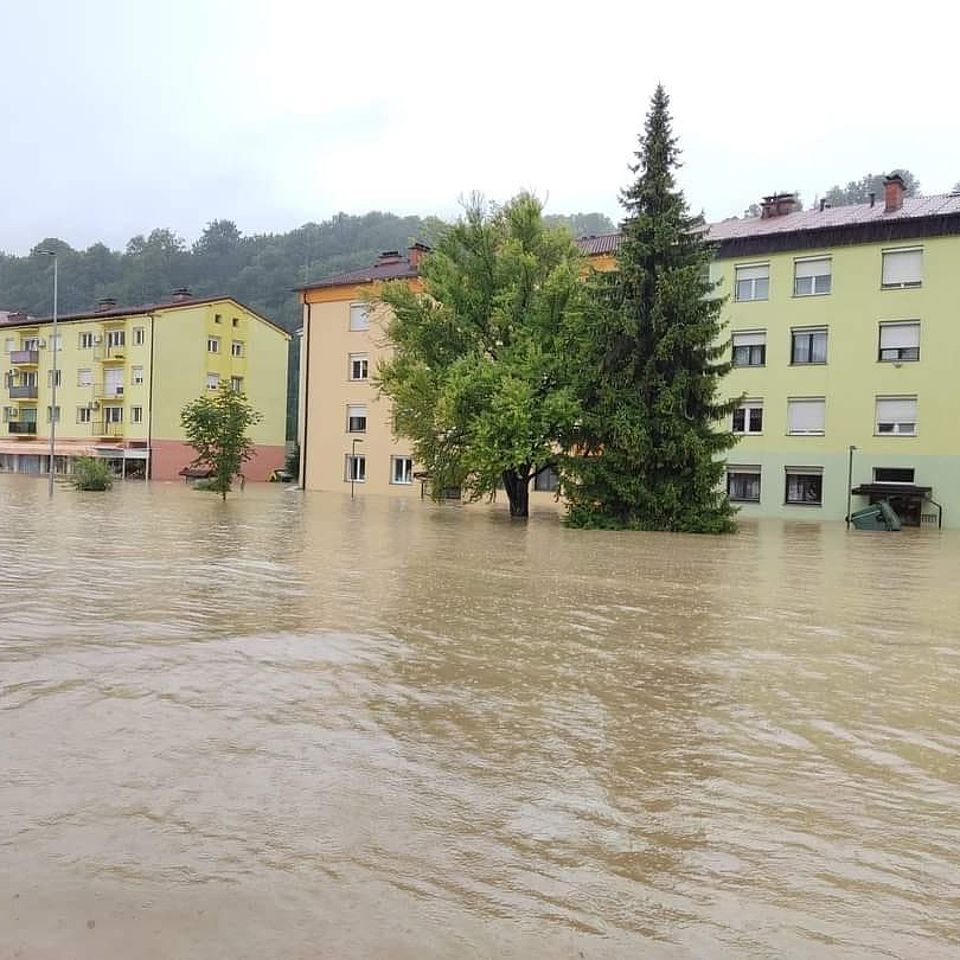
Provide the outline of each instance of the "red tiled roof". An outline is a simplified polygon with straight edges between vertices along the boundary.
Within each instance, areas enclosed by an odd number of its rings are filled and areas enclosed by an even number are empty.
[[[709,225],[708,236],[709,240],[719,241],[822,229],[833,229],[864,224],[907,221],[915,219],[960,214],[960,193],[923,197],[905,198],[901,209],[887,213],[881,198],[872,206],[868,203],[826,208],[822,211],[818,208],[767,218],[733,218]]]
[[[346,285],[350,285],[416,277],[419,271],[410,261],[408,257],[398,256],[394,258],[386,258],[382,257],[373,265],[338,274],[294,288],[298,290],[303,290]]]
[[[108,310],[66,314],[58,314],[58,322],[65,322],[85,320],[102,320],[148,314],[158,311],[193,307],[223,301],[230,301],[289,336],[289,333],[277,324],[231,296],[218,296],[164,301],[130,307],[120,307]],[[52,323],[52,317],[28,317],[24,319],[12,320],[8,318],[0,318],[0,327],[5,328],[42,325]]]
[[[583,236],[576,239],[577,245],[583,254],[590,256],[613,253],[619,248],[621,235],[617,233]]]

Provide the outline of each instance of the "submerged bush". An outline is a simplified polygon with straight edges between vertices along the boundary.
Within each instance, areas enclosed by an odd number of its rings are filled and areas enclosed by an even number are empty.
[[[78,457],[74,463],[74,468],[70,480],[75,489],[86,491],[103,491],[112,488],[113,476],[110,465],[104,460],[93,457]]]

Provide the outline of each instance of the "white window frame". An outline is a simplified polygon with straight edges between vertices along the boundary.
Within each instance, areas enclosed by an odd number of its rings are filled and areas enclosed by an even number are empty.
[[[881,250],[881,288],[885,290],[896,289],[913,289],[921,287],[923,282],[923,258],[924,248],[920,246],[907,246],[909,247],[891,248]],[[891,274],[897,274],[902,271],[888,270],[888,257],[893,257],[919,254],[919,271],[915,280],[912,273],[908,279],[888,279]],[[891,264],[895,261],[889,261]]]
[[[816,366],[825,365],[829,359],[829,328],[825,325],[815,327],[797,327],[791,329],[790,348],[790,366]],[[797,360],[795,356],[795,337],[810,337],[810,348],[807,356],[813,357],[813,337],[818,334],[823,334],[824,340],[824,360],[805,359]]]
[[[770,262],[761,262],[759,263],[751,263],[737,264],[734,269],[734,298],[736,302],[769,301],[770,287]],[[764,270],[766,275],[746,276],[741,277],[741,273],[757,273]],[[744,288],[750,295],[741,297],[741,283],[749,285]],[[765,282],[766,286],[763,290],[763,295],[758,295],[758,284]]]
[[[918,433],[918,398],[914,395],[906,396],[877,396],[875,403],[875,436],[882,437],[898,436],[903,437],[916,437]],[[881,420],[881,407],[884,403],[888,404],[899,403],[913,403],[913,417],[896,418],[889,414]],[[881,426],[889,423],[892,429],[882,430]]]
[[[363,434],[367,432],[369,413],[366,403],[352,403],[347,405],[346,416],[346,432],[353,434]],[[363,426],[355,429],[351,425],[351,421],[363,419]],[[362,411],[362,414],[354,411]]]
[[[53,407],[49,405],[46,407],[47,415],[47,423],[51,423],[51,417],[55,416],[58,425],[61,421],[62,410],[59,404]]]
[[[825,436],[826,411],[826,397],[787,397],[787,434],[791,436]],[[804,428],[794,429],[791,424],[791,408],[804,405],[817,406],[823,411],[822,427]]]
[[[4,352],[8,355],[13,352],[17,350],[16,343],[16,339],[13,337],[7,337],[5,340]]]
[[[93,387],[93,372],[92,368],[78,368],[77,373],[77,387]]]
[[[766,365],[766,352],[767,340],[766,329],[762,330],[740,330],[731,332],[731,363],[736,369],[755,367],[761,367]],[[736,363],[737,350],[745,348],[749,351],[749,356],[752,360],[755,350],[759,349],[760,362]]]
[[[76,422],[79,424],[88,424],[92,422],[92,411],[89,405],[81,405],[77,407],[77,417]]]
[[[349,353],[348,374],[348,380],[352,382],[361,382],[369,380],[369,357],[367,353]],[[362,364],[362,376],[355,376],[354,364]]]
[[[208,335],[207,340],[207,352],[210,354],[219,354],[220,350],[221,338],[217,336]]]
[[[133,424],[139,424],[143,422],[143,409],[142,405],[135,405],[130,407],[130,422]]]
[[[744,430],[737,430],[734,425],[736,411],[731,416],[731,422],[730,426],[731,432],[738,436],[754,436],[763,434],[764,420],[763,411],[764,403],[762,399],[755,398],[751,399],[745,399],[740,405],[737,410],[744,410]],[[761,410],[761,423],[759,429],[753,429],[751,413],[754,410]]]
[[[360,332],[369,330],[370,324],[370,310],[368,304],[361,302],[355,302],[350,304],[349,309],[349,330],[352,332]]]
[[[760,503],[762,496],[762,470],[760,465],[748,465],[732,464],[728,463],[726,467],[726,475],[727,483],[726,487],[728,499],[734,503]],[[730,481],[732,476],[746,475],[757,478],[758,492],[756,497],[732,497],[730,490]]]
[[[134,327],[132,331],[132,342],[133,346],[142,346],[145,342],[145,328],[141,326],[137,327]]]
[[[104,423],[112,423],[114,424],[123,422],[123,407],[121,406],[111,405],[113,406],[104,406],[103,411]]]
[[[921,320],[901,320],[899,321],[881,321],[879,325],[878,362],[889,363],[918,362],[920,358]],[[916,341],[916,345],[904,346],[884,346],[884,334],[887,330],[908,329],[916,331],[916,336],[908,338]],[[897,351],[897,356],[884,356],[884,351],[888,352]],[[909,339],[901,337],[896,339]],[[906,355],[911,353],[915,355]]]
[[[230,379],[231,390],[237,393],[243,393],[244,378],[239,376],[231,376]]]
[[[344,478],[346,482],[363,483],[366,481],[366,455],[358,453],[355,454],[349,453],[345,455],[345,467]]]
[[[218,390],[220,385],[220,374],[208,372],[206,375],[206,390]]]
[[[413,481],[413,460],[411,456],[397,455],[391,455],[391,464],[390,483],[394,485],[412,485]],[[397,468],[399,464],[407,464],[409,468],[405,471],[401,471],[401,478],[398,479]],[[402,478],[406,475],[406,479]]]
[[[240,340],[232,340],[231,347],[231,356],[235,358],[242,358],[244,355],[244,342]]]
[[[58,388],[62,387],[63,379],[62,375],[63,373],[63,368],[58,367],[56,371],[52,370],[52,369],[48,371],[47,384],[48,388],[52,386],[54,381],[54,374],[55,372],[56,385]]]
[[[106,345],[108,349],[121,347],[125,347],[125,329],[115,329],[113,330],[108,330],[106,336]]]
[[[824,472],[822,466],[785,466],[784,471],[784,505],[793,506],[822,507],[823,503],[823,482]],[[818,500],[804,499],[789,499],[790,476],[805,477],[819,476],[820,480],[820,494]]]
[[[92,332],[80,332],[78,335],[78,349],[89,349],[94,347],[95,343],[95,334]]]
[[[824,296],[832,293],[832,256],[818,256],[814,257],[795,258],[794,263],[794,297]],[[825,272],[816,273],[807,272],[807,265],[815,265],[818,264],[826,264]],[[809,279],[811,281],[809,290],[800,291],[800,281]],[[800,270],[804,271],[801,276]]]

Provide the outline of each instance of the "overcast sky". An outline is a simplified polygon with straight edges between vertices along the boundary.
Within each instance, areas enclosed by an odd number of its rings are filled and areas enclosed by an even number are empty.
[[[833,183],[899,165],[913,170],[926,193],[945,192],[960,178],[960,123],[956,109],[955,27],[947,7],[928,3],[758,3],[526,2],[246,0],[0,0],[4,93],[0,100],[0,250],[23,252],[44,236],[58,236],[79,248],[101,240],[115,247],[156,226],[170,227],[191,241],[211,218],[232,218],[244,232],[281,231],[343,211],[453,214],[459,196],[476,189],[497,200],[528,187],[547,199],[550,212],[601,211],[618,218],[617,200],[652,91],[658,80],[666,84],[686,162],[680,176],[691,205],[713,219],[739,213],[763,193],[799,188],[807,203]]]

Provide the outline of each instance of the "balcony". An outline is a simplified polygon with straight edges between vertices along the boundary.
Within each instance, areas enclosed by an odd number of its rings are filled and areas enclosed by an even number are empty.
[[[9,421],[7,425],[9,434],[14,435],[28,437],[35,436],[37,432],[37,425],[36,421]]]
[[[123,436],[123,422],[101,421],[96,421],[91,424],[91,434],[96,437],[103,438],[119,438]]]
[[[93,385],[93,394],[94,398],[99,399],[122,398],[124,395],[124,385],[113,383],[98,383]]]
[[[104,345],[98,347],[95,352],[95,359],[100,362],[108,363],[115,362],[125,362],[127,355],[127,349],[125,345]]]
[[[39,362],[39,350],[19,350],[11,351],[9,355],[11,364],[18,365],[37,365]]]
[[[37,399],[38,395],[38,385],[9,385],[8,390],[10,399]]]

